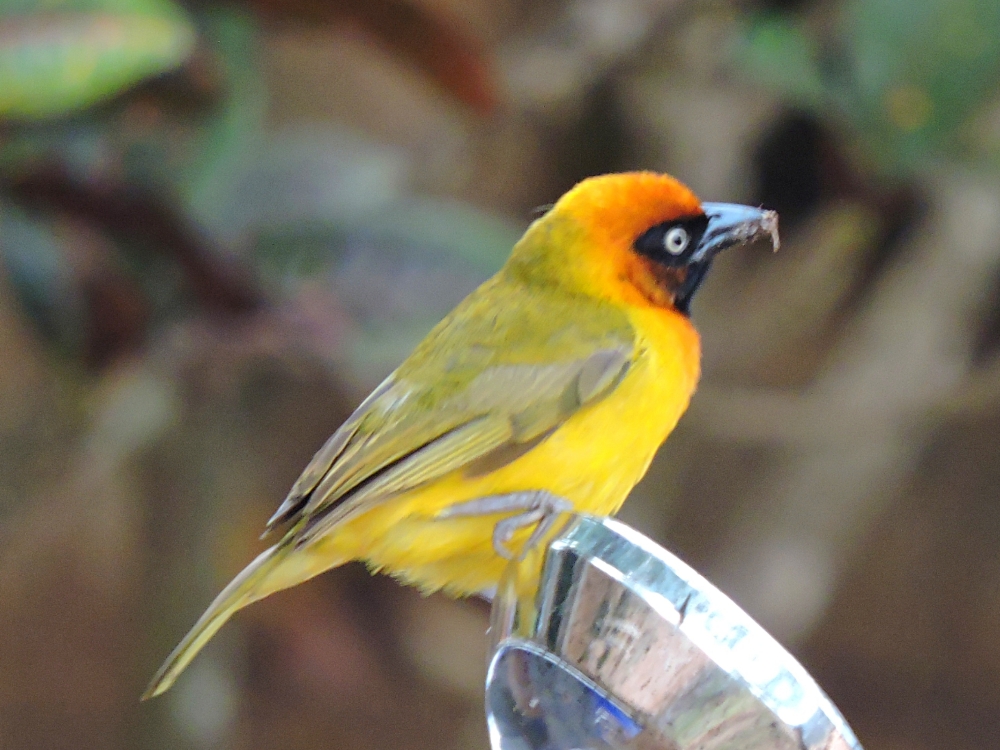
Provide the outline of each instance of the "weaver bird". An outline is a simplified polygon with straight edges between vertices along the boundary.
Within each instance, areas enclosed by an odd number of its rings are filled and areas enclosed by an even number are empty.
[[[778,248],[776,213],[730,204],[703,203],[684,185],[667,175],[644,172],[598,176],[579,183],[530,226],[501,270],[458,305],[356,410],[312,459],[266,527],[287,529],[279,541],[259,556],[222,591],[162,666],[143,697],[152,697],[166,690],[200,649],[234,612],[254,601],[354,559],[428,591],[468,595],[496,587],[507,559],[539,542],[560,512],[571,510],[606,516],[616,512],[688,405],[700,374],[700,340],[689,318],[690,303],[718,251],[767,234]]]

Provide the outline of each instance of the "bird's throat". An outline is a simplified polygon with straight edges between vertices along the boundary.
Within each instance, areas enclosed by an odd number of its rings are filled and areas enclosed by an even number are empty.
[[[689,315],[691,300],[707,274],[710,262],[692,264],[680,267],[671,267],[658,263],[654,260],[643,258],[630,269],[628,281],[649,305],[674,309],[686,316]]]
[[[673,296],[673,303],[676,310],[685,315],[690,315],[690,304],[694,295],[704,280],[711,265],[711,260],[698,263],[692,263],[685,267],[685,276],[674,289]]]

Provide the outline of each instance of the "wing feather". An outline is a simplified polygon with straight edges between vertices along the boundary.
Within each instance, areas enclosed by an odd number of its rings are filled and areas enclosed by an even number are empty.
[[[265,529],[265,535],[276,527],[285,523],[302,510],[314,490],[331,468],[336,460],[340,459],[356,434],[361,422],[374,403],[383,398],[393,385],[393,381],[390,376],[384,380],[357,408],[336,432],[331,436],[310,461],[289,492],[285,499],[267,523]],[[354,441],[352,453],[358,449],[358,441]]]
[[[335,504],[330,503],[310,514],[308,523],[300,536],[300,544],[326,532],[334,526],[367,509],[372,502],[388,498],[461,468],[495,446],[508,440],[512,432],[509,421],[488,417],[482,417],[460,427],[417,449],[367,481],[355,491],[345,495]]]

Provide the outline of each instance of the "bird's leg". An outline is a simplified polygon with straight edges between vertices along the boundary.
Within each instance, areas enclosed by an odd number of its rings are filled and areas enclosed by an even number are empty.
[[[571,511],[573,507],[568,501],[543,490],[517,492],[501,495],[493,495],[459,503],[444,509],[436,516],[441,519],[450,518],[483,516],[520,511],[516,514],[500,520],[495,526],[492,539],[495,552],[507,559],[522,559],[551,529],[560,514]],[[534,530],[518,555],[514,555],[506,546],[517,530],[535,524]]]

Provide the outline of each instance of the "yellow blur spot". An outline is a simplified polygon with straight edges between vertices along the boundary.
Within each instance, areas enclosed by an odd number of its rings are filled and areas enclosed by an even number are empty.
[[[887,93],[885,106],[890,120],[898,129],[909,132],[916,130],[924,126],[929,120],[933,107],[930,97],[923,89],[913,85],[904,85],[892,89]]]

